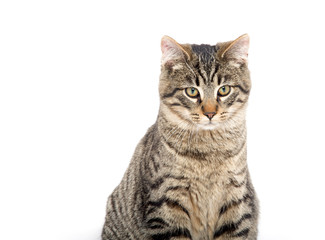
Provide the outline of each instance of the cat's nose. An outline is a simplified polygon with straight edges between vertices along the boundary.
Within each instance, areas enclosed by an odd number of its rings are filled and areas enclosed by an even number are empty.
[[[210,121],[216,114],[216,112],[206,112],[203,114],[209,118]]]

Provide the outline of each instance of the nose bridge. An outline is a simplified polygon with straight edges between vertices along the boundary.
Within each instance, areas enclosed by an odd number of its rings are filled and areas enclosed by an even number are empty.
[[[203,112],[216,112],[216,104],[211,101],[208,101],[204,103],[203,106]]]
[[[216,112],[217,110],[217,103],[212,94],[206,94],[206,96],[202,104],[202,107],[203,113],[208,112]]]

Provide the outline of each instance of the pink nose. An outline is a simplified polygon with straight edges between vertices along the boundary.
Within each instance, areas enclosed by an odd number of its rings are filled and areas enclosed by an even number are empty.
[[[210,121],[216,114],[216,112],[206,112],[203,114],[209,118]]]

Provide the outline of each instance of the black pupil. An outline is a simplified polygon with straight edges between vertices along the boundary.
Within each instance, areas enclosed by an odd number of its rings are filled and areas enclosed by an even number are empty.
[[[226,88],[224,87],[222,87],[222,91],[225,92]]]
[[[191,93],[194,94],[195,92],[195,88],[191,88]]]

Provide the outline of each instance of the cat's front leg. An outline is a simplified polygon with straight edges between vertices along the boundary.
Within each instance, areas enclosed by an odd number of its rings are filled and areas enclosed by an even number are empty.
[[[235,218],[232,220],[228,220],[219,225],[219,226],[214,233],[213,238],[215,240],[256,240],[257,238],[257,229],[256,218],[253,213],[245,213],[239,216],[239,218]]]
[[[190,231],[189,213],[186,209],[181,203],[176,200],[172,200],[167,198],[163,198],[158,201],[150,202],[146,217],[146,230],[150,240],[166,240],[164,239],[173,240],[192,240],[193,238]]]
[[[147,232],[150,240],[182,240],[191,240],[193,239],[190,231],[187,227],[183,226],[179,226],[179,223],[175,222],[156,216],[154,217],[149,219],[147,227]]]

